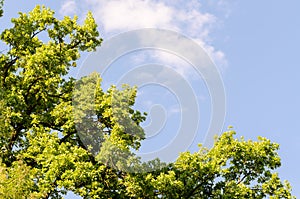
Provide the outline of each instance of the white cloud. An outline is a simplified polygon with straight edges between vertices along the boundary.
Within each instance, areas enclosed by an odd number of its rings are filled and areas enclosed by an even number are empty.
[[[85,0],[77,3],[77,8],[74,0],[67,0],[62,4],[61,13],[71,13],[78,8],[81,10],[91,10],[100,28],[100,31],[104,39],[118,33],[140,28],[160,28],[173,30],[186,35],[193,39],[201,45],[219,67],[223,69],[227,64],[225,55],[221,50],[216,50],[211,41],[210,34],[213,27],[217,26],[218,20],[216,16],[208,12],[204,12],[201,3],[197,0],[192,0],[188,1],[184,0],[106,0]],[[178,61],[176,59],[172,60],[172,55],[169,56],[164,53],[158,52],[155,55],[161,63],[173,64]],[[180,73],[189,74],[183,71],[187,68],[181,68],[180,63],[176,70],[181,70]],[[224,0],[218,0],[220,6],[224,4]]]
[[[134,0],[121,0],[117,1],[99,1],[98,7],[94,11],[96,15],[98,21],[103,24],[105,32],[130,30],[139,28],[154,27],[170,27],[173,14],[174,16],[173,10],[162,3],[157,3],[153,1]]]
[[[210,57],[212,60],[216,65],[220,71],[221,73],[225,70],[227,66],[227,62],[225,54],[220,50],[216,50],[214,46],[210,45],[209,45],[202,40],[200,39],[195,39],[196,42],[199,43]]]
[[[188,3],[174,0],[178,3],[171,3],[167,1],[147,0],[113,0],[109,1],[105,0],[100,0],[96,1],[92,0],[85,0],[86,5],[90,5],[93,12],[98,23],[102,25],[106,33],[119,31],[123,32],[124,31],[140,28],[145,28],[149,27],[156,28],[162,28],[176,30],[193,37],[204,38],[208,36],[210,26],[217,21],[214,16],[208,13],[204,13],[200,11],[200,5],[198,1],[191,1]]]
[[[196,74],[195,76],[195,71],[193,70],[193,66],[191,65],[183,59],[172,53],[163,51],[157,51],[153,52],[151,57],[155,60],[159,61],[157,62],[163,64],[164,64],[173,69],[179,74],[180,74],[180,76],[188,78],[189,77],[197,76]]]
[[[60,14],[63,15],[73,15],[77,13],[77,5],[75,1],[73,0],[68,0],[64,1],[59,11]]]

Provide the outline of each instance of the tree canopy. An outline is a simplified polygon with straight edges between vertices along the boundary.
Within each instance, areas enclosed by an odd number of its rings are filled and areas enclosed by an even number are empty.
[[[82,51],[94,51],[102,42],[94,18],[90,12],[82,25],[77,23],[77,17],[71,18],[67,16],[60,20],[55,17],[53,11],[42,6],[38,6],[28,13],[20,13],[18,18],[12,19],[13,27],[2,32],[0,38],[9,48],[0,55],[0,158],[0,198],[62,198],[69,190],[85,198],[267,198],[292,198],[290,184],[286,181],[282,182],[274,170],[280,166],[280,158],[277,153],[279,145],[265,138],[260,138],[256,141],[235,138],[235,132],[231,129],[216,138],[214,146],[209,150],[200,145],[197,153],[182,152],[174,163],[164,164],[158,160],[142,163],[131,150],[139,149],[141,140],[146,137],[140,125],[145,119],[146,115],[133,108],[137,88],[126,86],[119,90],[113,85],[105,92],[101,87],[101,77],[95,73],[77,80],[67,75],[71,67],[75,67]],[[93,103],[85,103],[90,99]]]

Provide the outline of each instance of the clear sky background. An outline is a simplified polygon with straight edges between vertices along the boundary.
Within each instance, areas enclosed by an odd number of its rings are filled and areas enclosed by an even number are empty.
[[[121,32],[138,28],[148,27],[165,28],[177,31],[193,39],[203,46],[216,64],[220,70],[226,91],[226,113],[224,130],[231,124],[239,135],[249,139],[254,139],[258,136],[266,137],[280,144],[280,155],[282,159],[282,165],[279,171],[280,177],[291,182],[294,196],[300,197],[300,160],[299,156],[300,148],[300,134],[299,130],[300,118],[300,19],[300,1],[295,0],[279,1],[259,1],[215,0],[217,1],[151,0],[146,1],[138,0],[117,0],[113,1],[91,0],[76,1],[74,0],[54,1],[37,0],[29,1],[5,0],[4,17],[0,18],[0,30],[10,26],[10,18],[16,17],[18,11],[28,12],[37,4],[43,4],[56,11],[58,17],[77,14],[81,20],[88,10],[92,10],[99,26],[99,30],[104,39]],[[139,64],[151,59],[155,59],[167,64],[173,63],[176,58],[166,56],[161,53],[154,56],[150,54],[136,54],[134,60],[130,58],[130,62],[135,61]],[[207,122],[209,115],[209,109],[204,106],[209,105],[208,94],[204,92],[199,95],[200,107],[203,111],[203,122]],[[189,73],[179,66],[175,69],[183,74]],[[140,97],[138,102],[142,103],[144,98]],[[66,198],[74,198],[74,195],[70,194]],[[169,131],[173,128],[166,127],[165,131]],[[192,85],[195,80],[190,76]]]

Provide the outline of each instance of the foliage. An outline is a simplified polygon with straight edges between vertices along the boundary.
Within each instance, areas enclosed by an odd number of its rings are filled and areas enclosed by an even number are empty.
[[[0,17],[4,16],[3,15],[3,4],[4,0],[0,0]]]
[[[0,160],[0,198],[61,198],[68,190],[85,198],[265,198],[291,198],[289,182],[282,183],[277,174],[272,171],[280,166],[280,159],[277,153],[278,145],[262,137],[256,142],[235,139],[233,130],[226,132],[216,140],[214,147],[210,150],[200,147],[197,153],[184,152],[173,164],[166,165],[158,160],[143,163],[133,154],[132,149],[138,150],[145,134],[139,124],[145,120],[145,115],[132,108],[135,102],[136,89],[125,86],[120,91],[113,85],[106,91],[101,90],[101,77],[95,73],[77,80],[67,77],[70,67],[75,67],[81,51],[92,51],[102,43],[93,16],[89,12],[83,25],[79,25],[76,18],[65,17],[61,21],[54,17],[54,12],[44,7],[38,6],[28,14],[20,13],[18,18],[12,19],[13,27],[2,32],[0,38],[8,45],[9,50],[0,56],[0,145],[1,149]]]
[[[272,143],[267,139],[259,137],[259,141],[246,141],[242,138],[239,140],[234,138],[235,131],[229,131],[223,133],[216,141],[212,149],[208,150],[201,146],[198,152],[192,154],[189,152],[182,153],[170,169],[157,175],[147,174],[144,178],[151,187],[148,193],[155,193],[156,197],[163,198],[267,198],[292,198],[290,192],[291,188],[288,182],[282,183],[276,173],[271,171],[280,166],[280,159],[276,151],[278,150],[278,144]],[[143,192],[144,184],[140,184],[140,180],[130,179],[132,197],[137,195],[141,198],[149,198]]]

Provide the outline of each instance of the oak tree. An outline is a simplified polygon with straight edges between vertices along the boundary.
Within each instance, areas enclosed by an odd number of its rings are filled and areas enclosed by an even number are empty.
[[[274,170],[280,166],[280,158],[277,153],[279,145],[261,137],[258,141],[248,141],[235,138],[235,131],[229,130],[216,139],[213,148],[207,149],[199,145],[199,151],[195,153],[183,152],[174,163],[165,164],[157,160],[144,163],[132,152],[138,150],[145,135],[140,125],[145,119],[146,115],[133,108],[137,89],[125,85],[121,90],[112,85],[106,92],[101,87],[101,77],[95,73],[77,80],[68,75],[71,67],[75,67],[81,52],[95,50],[102,42],[94,19],[89,12],[83,24],[78,24],[77,17],[71,18],[67,16],[60,20],[55,17],[53,11],[45,7],[38,6],[28,13],[20,13],[18,18],[12,19],[13,27],[6,29],[1,33],[0,38],[8,47],[8,51],[1,51],[0,60],[0,198],[62,198],[69,190],[85,198],[267,198],[292,198],[289,182],[282,182]]]

